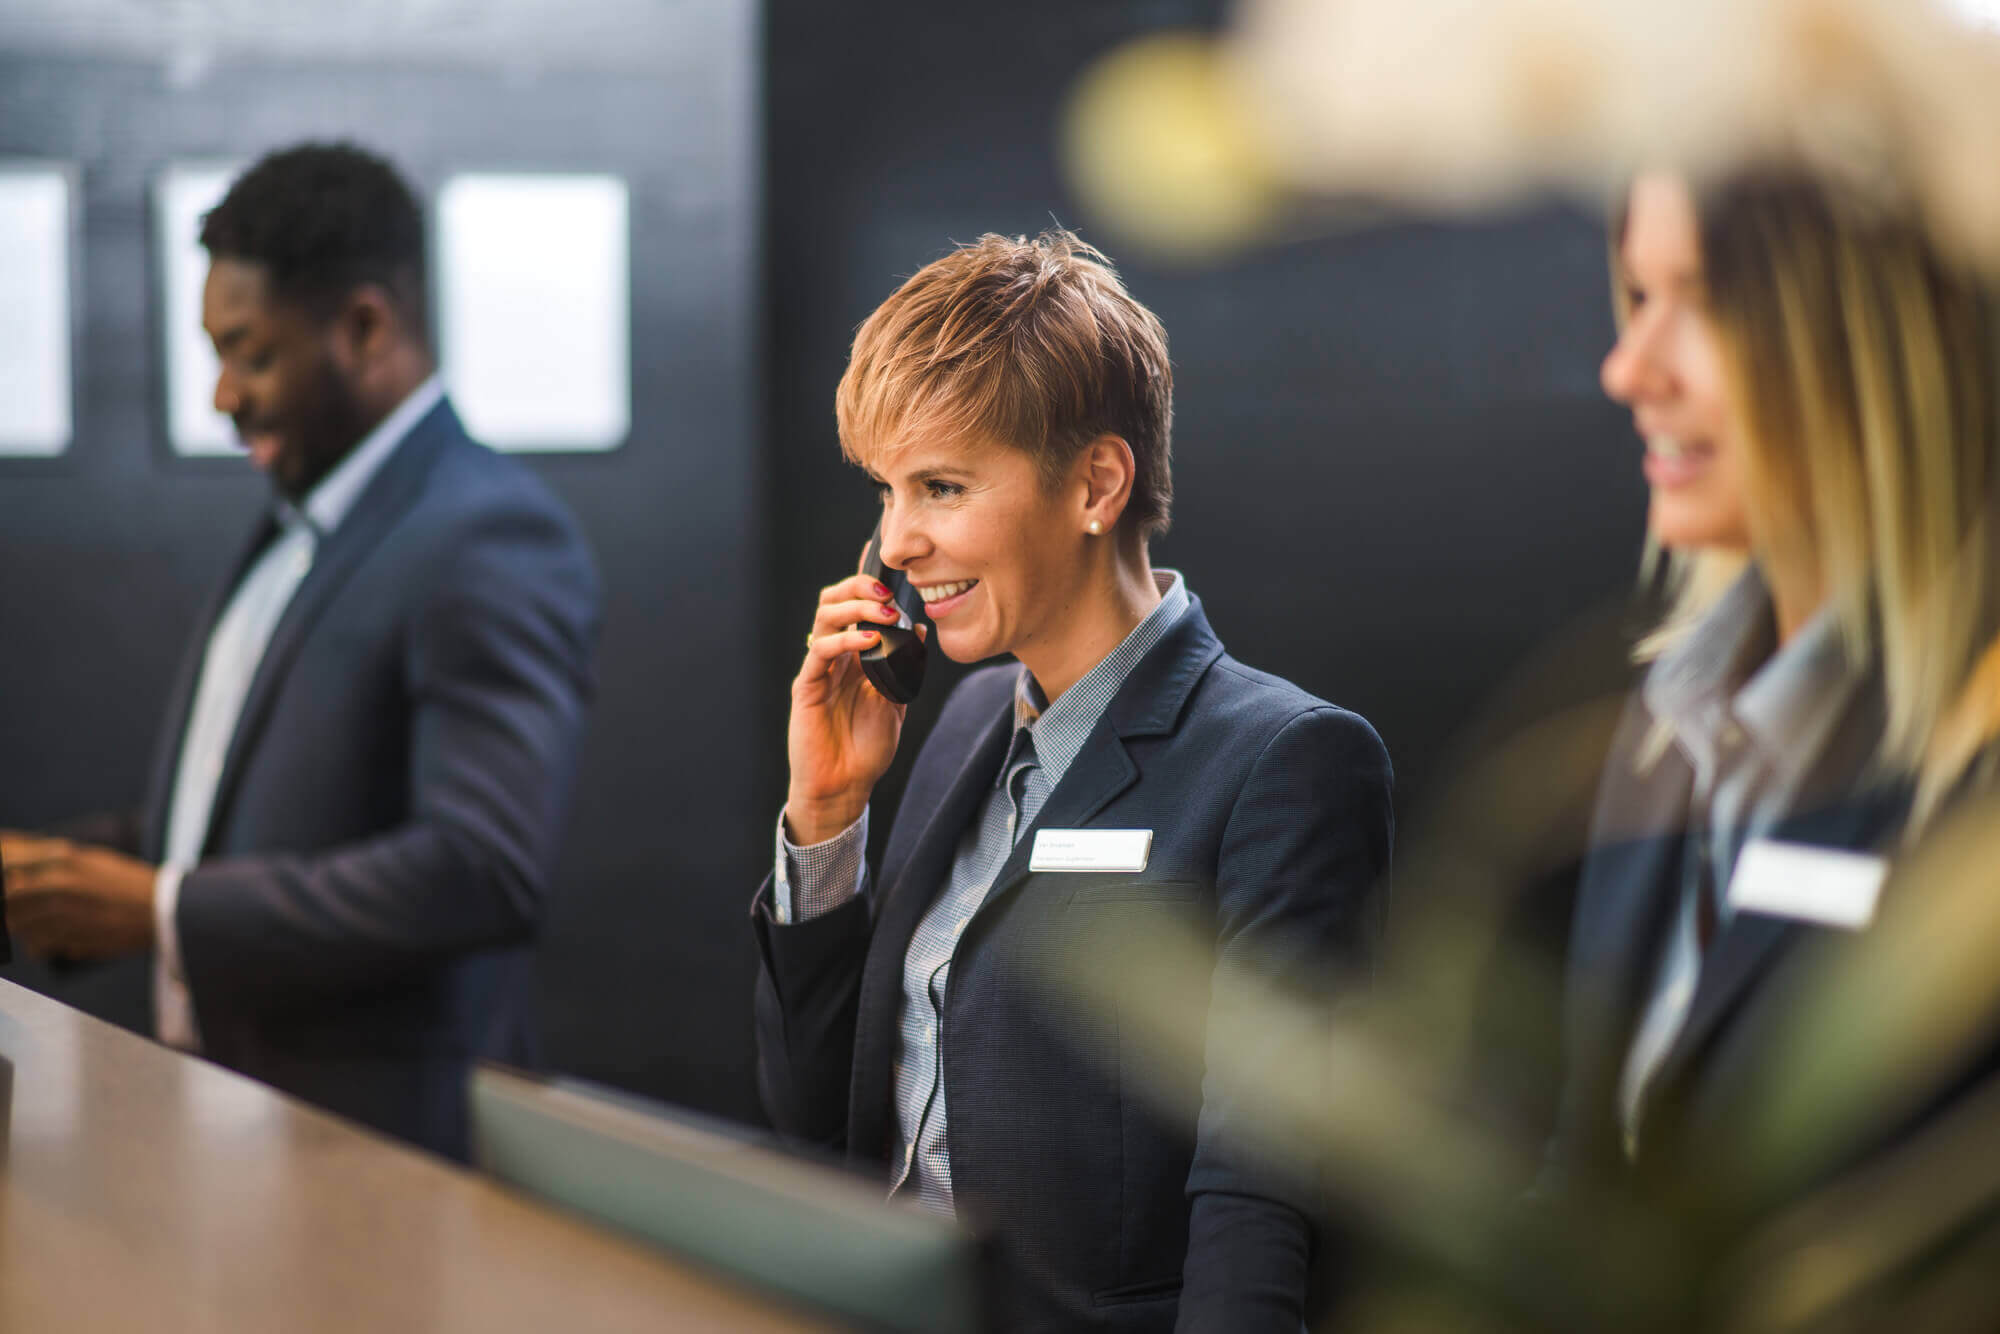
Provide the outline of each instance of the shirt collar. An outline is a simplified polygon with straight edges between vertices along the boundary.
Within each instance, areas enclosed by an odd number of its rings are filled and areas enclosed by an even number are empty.
[[[1669,725],[1676,740],[1700,773],[1712,773],[1731,695],[1771,653],[1776,638],[1774,615],[1768,590],[1754,564],[1739,577],[1689,632],[1654,663],[1641,689],[1648,710]]]
[[[1736,694],[1730,710],[1749,738],[1781,773],[1801,773],[1817,756],[1858,687],[1860,676],[1851,666],[1834,611],[1824,607],[1765,663]]]
[[[301,505],[280,507],[306,522],[321,539],[336,531],[369,483],[408,434],[445,397],[440,377],[433,373],[387,415],[308,493]]]
[[[1047,702],[1041,689],[1024,667],[1019,674],[1014,698],[1016,741],[1025,729],[1034,743],[1037,761],[1052,786],[1059,783],[1130,672],[1187,611],[1191,600],[1181,573],[1163,568],[1153,572],[1162,599],[1114,650],[1053,702]],[[1002,766],[1000,782],[1013,766],[1011,761]]]
[[[1722,733],[1733,723],[1739,726],[1767,764],[1780,775],[1798,776],[1815,760],[1859,687],[1860,676],[1850,664],[1832,607],[1823,608],[1783,646],[1777,644],[1775,616],[1768,588],[1754,565],[1747,569],[1687,636],[1656,662],[1642,689],[1648,709],[1671,726],[1676,740],[1700,773],[1713,773],[1720,753]]]

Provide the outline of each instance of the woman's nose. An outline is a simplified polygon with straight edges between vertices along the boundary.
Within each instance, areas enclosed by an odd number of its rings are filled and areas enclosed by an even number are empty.
[[[881,524],[880,555],[885,564],[898,569],[904,569],[927,549],[916,524],[901,517],[898,508],[893,505],[884,512]]]
[[[1668,378],[1660,354],[1660,344],[1658,326],[1642,313],[1627,323],[1601,365],[1600,382],[1606,394],[1615,401],[1628,405],[1643,397],[1656,393]]]

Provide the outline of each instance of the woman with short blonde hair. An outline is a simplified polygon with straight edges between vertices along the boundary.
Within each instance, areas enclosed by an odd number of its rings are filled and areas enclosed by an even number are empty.
[[[988,236],[921,269],[862,325],[836,399],[842,444],[882,494],[878,557],[922,597],[931,648],[960,663],[1012,656],[960,683],[919,752],[878,865],[865,859],[871,794],[897,750],[905,708],[870,684],[857,657],[902,620],[888,585],[865,571],[824,588],[791,696],[789,789],[772,874],[756,898],[758,1071],[766,1110],[781,1132],[839,1151],[895,1195],[988,1232],[999,1263],[993,1329],[1299,1331],[1320,1214],[1316,1183],[1261,1160],[1236,1076],[1298,1057],[1243,1041],[1230,1023],[1251,983],[1315,987],[1365,971],[1392,828],[1388,755],[1366,721],[1228,657],[1180,574],[1151,567],[1148,540],[1168,522],[1171,377],[1164,332],[1095,250],[1059,231],[1033,239]],[[1102,942],[1157,914],[1196,923],[1217,959],[1202,993],[1210,1023],[1208,1078],[1149,1063],[1137,1015],[1093,1012],[1066,999],[1060,978],[1103,972]]]

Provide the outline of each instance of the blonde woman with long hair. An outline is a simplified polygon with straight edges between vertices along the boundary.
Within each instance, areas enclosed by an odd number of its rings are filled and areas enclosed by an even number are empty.
[[[1993,1042],[1974,1036],[1915,1076],[1883,1073],[1864,1132],[1799,1153],[1747,1154],[1744,1144],[1797,1024],[1803,979],[1866,936],[1893,897],[1924,892],[1892,871],[1989,780],[2000,717],[2000,591],[1993,544],[1996,409],[1995,324],[1984,283],[1943,256],[1895,198],[1782,167],[1704,183],[1661,172],[1636,179],[1616,225],[1614,271],[1621,332],[1601,371],[1607,393],[1633,410],[1650,491],[1649,544],[1674,593],[1673,608],[1638,650],[1648,665],[1603,777],[1571,945],[1562,1115],[1551,1158],[1559,1180],[1665,1209],[1674,1243],[1698,1258],[1736,1243],[1756,1221],[1883,1148],[1904,1141],[1995,1063]]]

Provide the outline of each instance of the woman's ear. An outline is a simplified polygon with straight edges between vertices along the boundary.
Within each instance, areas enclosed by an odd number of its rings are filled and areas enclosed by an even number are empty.
[[[1082,502],[1079,518],[1083,531],[1093,536],[1113,532],[1129,501],[1136,471],[1135,457],[1129,443],[1118,435],[1104,434],[1091,441],[1078,457]]]

